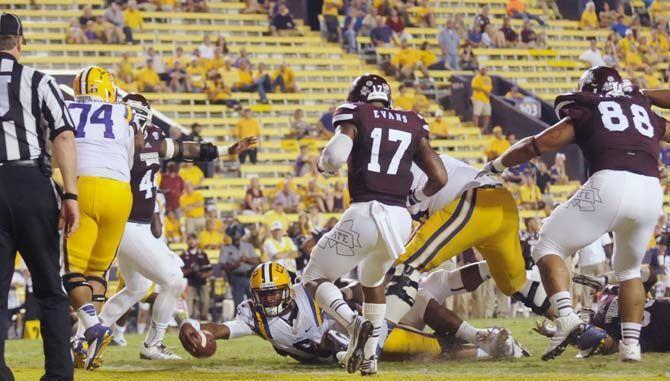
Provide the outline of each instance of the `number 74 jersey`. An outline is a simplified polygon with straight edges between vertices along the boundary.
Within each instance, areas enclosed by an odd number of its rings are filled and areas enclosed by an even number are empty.
[[[606,169],[627,171],[653,177],[659,177],[658,159],[660,154],[660,143],[665,133],[667,121],[651,110],[651,99],[643,96],[639,91],[635,90],[629,93],[615,92],[604,94],[581,92],[568,93],[558,96],[555,101],[555,109],[559,118],[570,117],[574,126],[575,141],[579,146],[590,165],[590,174]]]
[[[74,121],[76,130],[75,137],[77,152],[78,176],[85,176],[107,178],[129,183],[134,153],[134,130],[131,124],[133,113],[129,106],[118,103],[110,103],[98,101],[87,101],[85,102],[67,102],[67,107]]]

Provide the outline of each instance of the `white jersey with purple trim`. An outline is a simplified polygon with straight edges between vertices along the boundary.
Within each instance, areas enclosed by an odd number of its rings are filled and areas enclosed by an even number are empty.
[[[75,139],[77,150],[77,160],[78,176],[85,176],[107,178],[130,183],[130,170],[133,164],[134,154],[134,130],[130,123],[134,115],[131,108],[119,103],[112,103],[96,101],[74,102],[66,102],[69,112],[73,119],[76,128]]]
[[[283,355],[288,355],[298,360],[305,361],[317,360],[319,356],[317,349],[325,334],[330,330],[337,330],[335,321],[323,315],[317,304],[307,293],[302,285],[298,283],[293,288],[295,305],[291,310],[280,316],[274,317],[268,317],[263,313],[255,309],[251,300],[243,301],[237,308],[237,315],[235,319],[224,323],[230,330],[230,339],[255,334],[269,341],[277,352]]]
[[[436,194],[417,204],[410,207],[409,210],[413,218],[427,217],[440,210],[456,199],[467,190],[484,186],[496,186],[501,184],[499,180],[491,176],[476,177],[479,172],[477,169],[462,161],[453,158],[444,154],[439,155],[444,165],[448,175],[448,180],[446,185]],[[427,176],[416,164],[412,164],[411,170],[413,175],[412,192],[417,189],[421,189],[427,181]]]

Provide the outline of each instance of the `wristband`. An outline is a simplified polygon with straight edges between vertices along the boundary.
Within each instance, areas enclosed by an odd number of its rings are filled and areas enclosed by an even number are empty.
[[[505,169],[506,167],[503,165],[501,157],[498,157],[492,162],[491,163],[492,172],[496,174],[502,173]]]
[[[67,192],[62,195],[62,200],[71,200],[78,201],[78,195],[73,193],[69,193]]]
[[[200,150],[199,154],[198,161],[211,161],[216,159],[219,157],[218,148],[212,144],[207,142],[208,143],[200,143]]]

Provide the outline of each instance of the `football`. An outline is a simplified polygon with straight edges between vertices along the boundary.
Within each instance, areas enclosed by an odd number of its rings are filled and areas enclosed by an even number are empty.
[[[183,346],[193,357],[200,358],[207,358],[212,356],[216,352],[217,346],[215,338],[209,331],[196,329],[191,323],[186,322],[180,327],[179,338]]]

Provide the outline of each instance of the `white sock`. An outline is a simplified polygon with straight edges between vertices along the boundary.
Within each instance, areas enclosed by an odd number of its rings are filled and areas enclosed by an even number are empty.
[[[77,315],[80,321],[84,326],[84,330],[89,328],[99,323],[100,323],[98,316],[96,312],[95,308],[92,303],[88,303],[81,306],[77,311]]]
[[[492,277],[490,272],[488,262],[484,261],[482,261],[478,263],[478,267],[480,275],[482,280],[486,281]]]
[[[374,327],[372,336],[366,341],[364,349],[364,358],[368,359],[376,355],[379,340],[386,309],[386,304],[368,303],[364,302],[362,307],[364,319],[370,321]]]
[[[125,326],[123,326],[115,325],[113,332],[113,336],[118,338],[119,337],[123,337],[125,332]]]
[[[162,343],[168,324],[166,323],[157,323],[152,320],[150,327],[144,342],[146,347],[155,346],[159,344]]]
[[[463,321],[459,327],[455,335],[456,337],[465,341],[472,344],[476,344],[477,340],[477,334],[478,330],[465,321]]]
[[[628,345],[635,344],[639,343],[639,338],[641,330],[641,323],[622,322],[621,325],[622,340],[624,344]]]
[[[557,312],[560,318],[574,313],[572,305],[572,300],[569,291],[560,291],[549,297],[550,304]]]
[[[356,318],[356,314],[347,304],[344,300],[341,292],[333,283],[327,282],[323,282],[316,288],[315,297],[320,307],[329,315],[337,320],[341,325],[349,330]]]
[[[80,338],[84,336],[85,329],[86,329],[84,325],[80,319],[77,323],[77,327],[76,336],[78,338]]]
[[[139,334],[143,334],[145,332],[146,328],[146,323],[140,322],[138,322],[137,325],[138,332]]]

